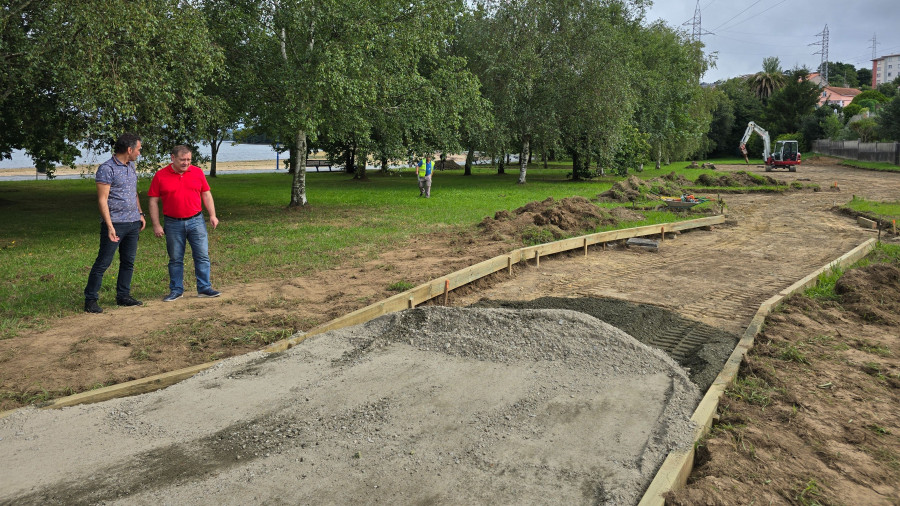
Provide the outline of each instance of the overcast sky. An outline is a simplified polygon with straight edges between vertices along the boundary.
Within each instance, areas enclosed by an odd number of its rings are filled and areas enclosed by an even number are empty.
[[[871,68],[873,34],[877,43],[875,52],[878,57],[900,53],[900,0],[861,0],[855,1],[817,0],[699,0],[702,31],[712,32],[701,37],[707,53],[718,53],[716,67],[709,70],[702,78],[705,83],[761,71],[763,57],[778,56],[784,69],[804,65],[813,70],[821,63],[820,45],[809,45],[822,42],[821,34],[827,24],[829,32],[828,61],[853,64],[856,68]],[[694,18],[697,0],[656,0],[647,14],[648,21],[663,20],[670,26],[678,27]],[[691,33],[691,23],[683,28]]]

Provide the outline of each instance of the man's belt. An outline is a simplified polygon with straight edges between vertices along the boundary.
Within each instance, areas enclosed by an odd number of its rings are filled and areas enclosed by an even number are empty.
[[[195,213],[197,214],[188,217],[182,218],[173,217],[166,215],[164,215],[165,219],[169,220],[182,221],[188,220],[196,217],[200,215],[202,213],[200,212]]]

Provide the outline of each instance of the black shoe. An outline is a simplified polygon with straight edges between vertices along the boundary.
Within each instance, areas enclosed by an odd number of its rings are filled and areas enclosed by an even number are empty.
[[[165,302],[171,302],[176,300],[182,297],[183,294],[181,293],[174,292],[170,292],[167,296],[162,299]]]
[[[84,311],[88,313],[102,313],[103,309],[98,304],[97,300],[86,300],[84,304]]]
[[[202,292],[198,292],[198,297],[205,298],[213,298],[218,297],[220,296],[220,292],[215,290],[211,288],[208,289]]]
[[[121,297],[117,297],[116,301],[117,305],[122,306],[141,306],[143,305],[142,301],[137,300],[129,295]]]

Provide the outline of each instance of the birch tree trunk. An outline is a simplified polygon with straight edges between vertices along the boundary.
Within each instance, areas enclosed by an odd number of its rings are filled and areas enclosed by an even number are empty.
[[[354,147],[354,165],[355,163],[354,172],[354,179],[363,180],[367,178],[366,169],[368,158],[368,154],[363,152],[360,157],[360,153]],[[361,159],[361,163],[358,161]]]
[[[527,135],[523,137],[522,148],[520,156],[520,168],[519,175],[518,184],[526,184],[526,174],[528,161],[530,157],[530,137]]]
[[[293,145],[290,149],[291,170],[293,175],[291,197],[289,207],[298,207],[307,205],[305,174],[305,167],[307,155],[307,141],[306,132],[301,130],[297,132]]]

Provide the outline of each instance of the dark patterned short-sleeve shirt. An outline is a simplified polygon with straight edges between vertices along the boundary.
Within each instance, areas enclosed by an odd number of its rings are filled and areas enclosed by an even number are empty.
[[[123,164],[114,156],[99,166],[95,174],[96,182],[110,185],[108,204],[111,220],[114,223],[133,222],[140,221],[140,214],[137,201],[137,177],[134,161]]]

